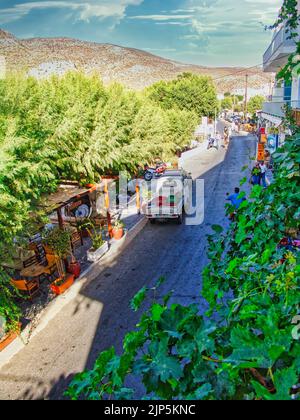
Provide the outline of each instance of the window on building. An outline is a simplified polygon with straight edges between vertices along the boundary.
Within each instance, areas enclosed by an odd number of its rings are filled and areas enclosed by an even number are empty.
[[[284,101],[289,102],[291,101],[292,91],[292,87],[291,83],[285,83],[284,86]]]

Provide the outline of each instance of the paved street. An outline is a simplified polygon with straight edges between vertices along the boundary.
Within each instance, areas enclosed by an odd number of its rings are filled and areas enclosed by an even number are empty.
[[[121,256],[95,280],[86,286],[79,297],[64,308],[48,325],[42,332],[33,338],[31,342],[0,371],[0,399],[16,399],[61,398],[62,392],[74,373],[91,367],[100,351],[114,344],[120,351],[122,339],[127,330],[134,328],[140,314],[133,314],[128,307],[129,299],[144,285],[153,285],[160,276],[165,276],[167,280],[162,289],[161,294],[174,288],[174,299],[182,303],[199,302],[204,311],[205,303],[201,297],[201,271],[207,261],[205,254],[206,235],[211,232],[211,224],[228,224],[224,210],[226,192],[232,192],[243,176],[241,169],[255,153],[255,138],[249,137],[233,137],[226,158],[224,149],[204,151],[187,162],[187,168],[195,178],[200,177],[205,180],[205,222],[199,226],[191,226],[171,224],[148,225],[133,241]]]

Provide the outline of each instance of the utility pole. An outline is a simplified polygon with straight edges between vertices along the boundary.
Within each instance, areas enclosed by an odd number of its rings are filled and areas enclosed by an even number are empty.
[[[216,137],[217,123],[217,110],[215,107],[215,113],[214,128],[214,137]]]
[[[247,115],[248,99],[248,79],[249,75],[247,74],[246,73],[245,89],[245,96],[244,113],[244,119],[246,119]]]
[[[269,93],[269,97],[271,98],[273,91],[273,82],[272,78],[270,78]]]

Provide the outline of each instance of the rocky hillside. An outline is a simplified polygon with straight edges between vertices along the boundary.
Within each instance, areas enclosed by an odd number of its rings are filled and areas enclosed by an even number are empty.
[[[88,73],[96,71],[101,75],[105,83],[113,81],[118,81],[134,89],[141,89],[159,80],[169,80],[174,78],[182,72],[189,71],[200,74],[207,74],[214,77],[219,93],[244,89],[246,69],[238,68],[213,68],[184,64],[156,56],[144,51],[107,44],[101,44],[65,38],[49,38],[19,39],[7,32],[0,29],[0,55],[4,55],[8,70],[21,70],[25,69],[32,75],[39,77],[47,77],[52,74],[62,74],[69,70],[82,70]],[[249,75],[249,87],[252,91],[268,94],[270,82],[270,75],[263,73],[261,69],[256,68],[247,71]]]

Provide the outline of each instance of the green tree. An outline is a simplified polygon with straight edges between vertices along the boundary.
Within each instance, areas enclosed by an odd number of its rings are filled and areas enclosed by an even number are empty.
[[[248,110],[251,114],[255,114],[258,111],[262,109],[263,104],[265,101],[266,100],[264,96],[258,95],[255,96],[250,98],[249,102],[248,103]]]
[[[242,104],[239,103],[235,105],[234,106],[233,108],[234,112],[242,112],[244,107]]]
[[[231,97],[227,97],[222,100],[221,101],[221,109],[224,110],[231,110],[233,107],[233,101]]]
[[[150,98],[161,105],[165,109],[177,108],[188,111],[195,112],[199,118],[203,116],[214,116],[216,107],[218,109],[218,103],[216,89],[211,78],[207,76],[201,76],[189,73],[180,74],[177,79],[167,82],[158,82],[148,89],[148,93]]]

